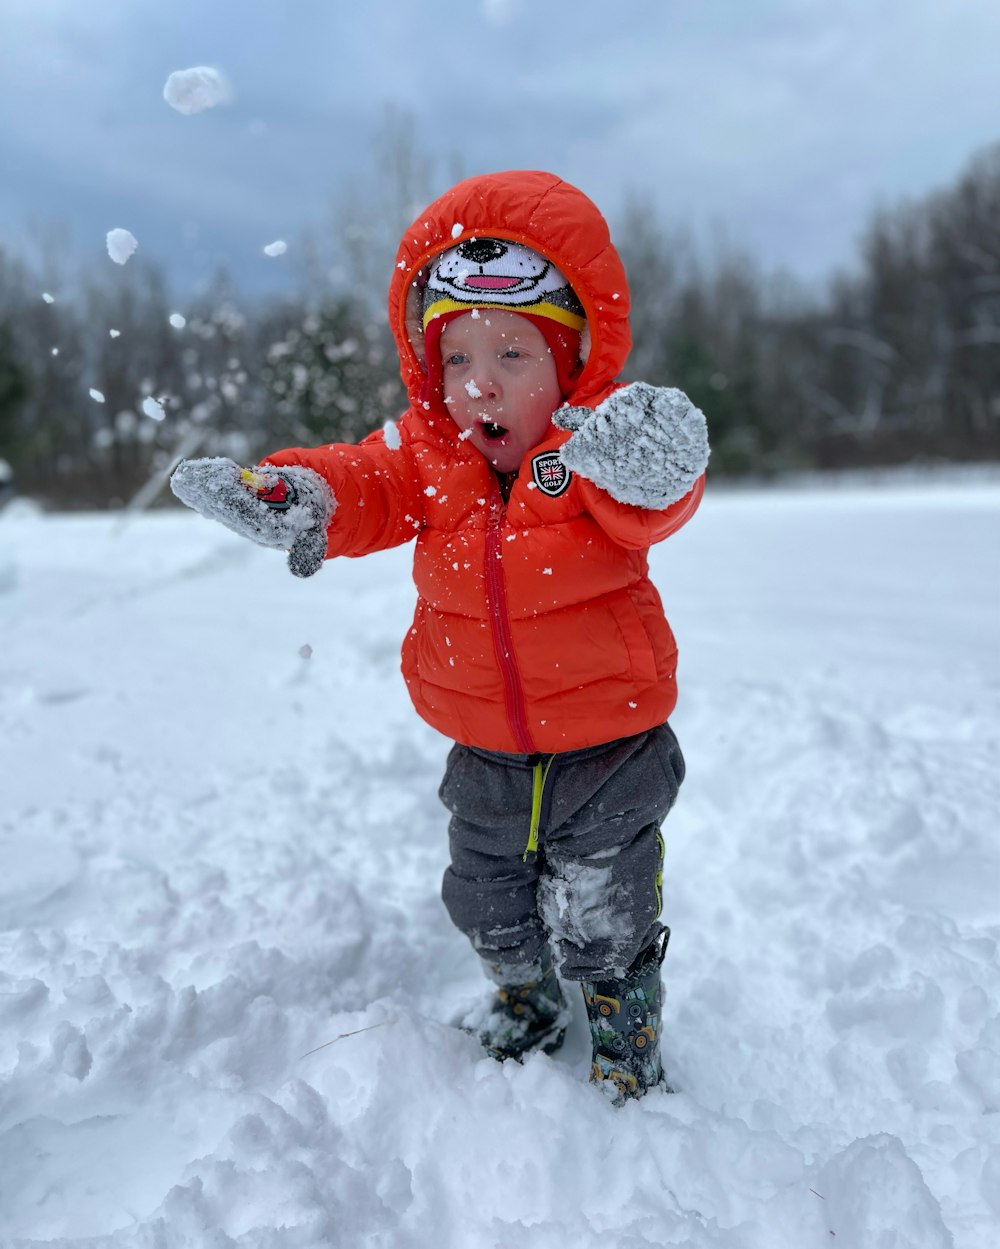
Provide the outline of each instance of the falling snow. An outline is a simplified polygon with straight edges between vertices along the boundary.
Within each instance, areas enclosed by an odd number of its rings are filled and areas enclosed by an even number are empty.
[[[138,243],[134,235],[125,228],[115,228],[107,232],[106,239],[106,245],[109,256],[117,264],[124,265],[134,253],[138,247]]]
[[[163,89],[163,97],[172,108],[185,115],[191,115],[230,101],[231,90],[227,81],[220,71],[211,67],[199,66],[188,69],[176,71],[170,74]]]

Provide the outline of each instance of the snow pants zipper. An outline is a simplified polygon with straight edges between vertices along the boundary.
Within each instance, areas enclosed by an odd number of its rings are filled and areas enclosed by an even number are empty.
[[[535,755],[528,761],[533,763],[532,792],[532,801],[528,840],[522,858],[524,863],[537,857],[538,847],[538,837],[541,817],[543,793],[548,774],[556,756],[551,754],[543,766],[543,756]]]

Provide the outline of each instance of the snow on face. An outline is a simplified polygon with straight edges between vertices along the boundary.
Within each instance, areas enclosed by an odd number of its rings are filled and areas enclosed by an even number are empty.
[[[499,472],[512,472],[518,468],[525,454],[542,440],[550,428],[552,414],[562,400],[555,362],[542,332],[528,320],[512,311],[492,311],[489,318],[460,315],[445,326],[440,342],[445,405],[459,429]]]
[[[228,83],[220,71],[211,67],[199,66],[188,69],[176,71],[169,75],[163,90],[164,99],[175,110],[185,115],[192,115],[212,107],[229,102],[233,96]]]
[[[137,249],[138,243],[134,235],[126,229],[120,228],[115,228],[107,232],[106,241],[107,251],[112,260],[119,265],[124,265]]]

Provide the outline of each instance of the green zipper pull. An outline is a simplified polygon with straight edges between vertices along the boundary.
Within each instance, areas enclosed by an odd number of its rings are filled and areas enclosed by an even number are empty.
[[[529,858],[537,855],[538,847],[538,839],[543,791],[548,772],[556,755],[551,755],[544,767],[541,758],[534,764],[533,771],[532,794],[532,803],[528,841],[521,861],[527,862]]]

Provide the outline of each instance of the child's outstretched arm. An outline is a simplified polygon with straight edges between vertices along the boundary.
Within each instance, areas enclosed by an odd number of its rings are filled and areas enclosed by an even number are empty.
[[[328,557],[364,555],[412,540],[423,525],[423,497],[417,461],[406,434],[404,418],[391,445],[381,430],[364,439],[359,445],[335,444],[314,448],[292,448],[273,453],[253,469],[242,469],[227,458],[184,461],[170,478],[173,492],[190,507],[261,545],[289,550],[289,567],[296,576],[311,576]]]
[[[248,470],[225,458],[208,458],[181,462],[170,479],[172,492],[189,507],[263,546],[289,550],[289,569],[298,577],[312,576],[323,563],[327,545],[327,529],[338,504],[332,490],[323,478],[309,468],[291,467],[280,469],[262,465]]]

